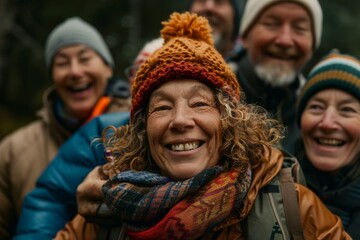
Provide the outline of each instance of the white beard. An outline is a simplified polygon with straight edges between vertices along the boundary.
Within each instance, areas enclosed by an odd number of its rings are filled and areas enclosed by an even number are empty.
[[[296,76],[296,72],[290,67],[288,65],[282,64],[275,64],[261,65],[261,64],[255,66],[255,71],[256,75],[266,83],[270,84],[273,87],[281,87],[286,86],[294,82]]]

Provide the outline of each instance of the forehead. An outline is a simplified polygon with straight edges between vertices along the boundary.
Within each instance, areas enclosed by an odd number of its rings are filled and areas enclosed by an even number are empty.
[[[353,102],[359,104],[360,104],[360,101],[355,97],[351,94],[344,90],[336,88],[327,88],[322,90],[321,90],[313,95],[310,99],[310,100],[323,99],[332,99],[330,98],[337,100],[347,100],[347,102]]]
[[[192,94],[193,95],[197,95],[195,94],[203,92],[201,93],[207,92],[212,94],[212,92],[210,88],[205,84],[200,82],[200,81],[192,79],[177,79],[175,80],[171,80],[163,84],[152,93],[152,96],[167,95],[181,95],[187,92]]]
[[[57,51],[55,57],[60,56],[75,54],[79,54],[88,52],[92,52],[95,53],[93,50],[86,45],[82,44],[74,44],[70,45],[63,47]]]
[[[310,21],[312,21],[311,16],[307,8],[303,5],[299,3],[287,2],[277,2],[279,3],[272,4],[268,6],[260,13],[259,18],[266,17],[270,15],[277,17],[287,16],[297,18],[297,17],[301,17]]]

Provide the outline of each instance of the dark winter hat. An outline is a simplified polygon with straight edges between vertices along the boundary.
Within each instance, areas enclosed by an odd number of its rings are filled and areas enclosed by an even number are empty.
[[[298,99],[298,123],[300,123],[300,119],[306,105],[310,98],[314,95],[320,91],[325,89],[334,88],[342,90],[352,95],[360,101],[360,61],[354,57],[349,55],[341,54],[333,51],[326,56],[316,65],[314,67],[309,74],[307,83],[303,87]]]
[[[230,0],[234,10],[234,27],[232,37],[234,40],[238,37],[240,28],[240,23],[245,6],[246,0]],[[190,10],[192,4],[194,0],[190,0],[189,6],[188,9]]]
[[[136,75],[132,89],[132,103],[131,116],[140,109],[144,109],[151,93],[163,84],[171,80],[182,79],[192,79],[197,80],[207,85],[213,89],[222,89],[230,96],[236,99],[240,99],[240,88],[237,80],[234,74],[219,52],[215,49],[211,33],[211,28],[206,18],[197,15],[193,13],[186,12],[182,14],[178,13],[173,13],[168,22],[163,22],[164,27],[161,31],[161,35],[164,40],[164,45],[148,58],[141,66]]]
[[[83,44],[87,46],[99,54],[104,60],[108,65],[114,68],[114,62],[111,54],[104,40],[98,30],[85,21],[78,17],[73,17],[67,19],[62,23],[55,27],[49,35],[46,42],[45,54],[46,66],[51,69],[52,61],[55,55],[60,49],[69,45],[79,44]]]

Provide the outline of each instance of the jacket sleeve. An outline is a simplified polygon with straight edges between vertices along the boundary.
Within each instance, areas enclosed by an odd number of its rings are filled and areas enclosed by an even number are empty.
[[[62,229],[68,221],[72,219],[77,213],[76,196],[77,187],[90,171],[95,167],[105,163],[103,146],[98,142],[94,142],[94,139],[100,137],[104,128],[111,125],[116,126],[127,124],[129,119],[129,113],[118,113],[106,114],[99,116],[78,130],[59,150],[58,154],[39,178],[36,184],[36,188],[27,195],[24,201],[21,215],[18,224],[15,240],[26,239],[52,239],[60,229]]]
[[[89,222],[87,222],[85,218],[78,214],[77,214],[74,219],[67,223],[64,228],[57,233],[53,240],[76,240],[81,239],[92,240],[96,240],[97,238],[98,230],[99,230],[98,226]]]
[[[353,239],[345,232],[340,218],[332,213],[312,191],[305,187],[299,184],[295,184],[298,193],[298,197],[301,219],[302,226],[304,231],[304,239],[315,239],[319,240],[324,239],[343,239],[341,240]]]
[[[10,172],[9,167],[10,169],[12,143],[9,137],[5,137],[3,141],[0,144],[0,239],[6,239],[10,238],[10,236],[14,234],[16,222],[16,211],[14,201],[12,200],[11,187],[9,172]]]

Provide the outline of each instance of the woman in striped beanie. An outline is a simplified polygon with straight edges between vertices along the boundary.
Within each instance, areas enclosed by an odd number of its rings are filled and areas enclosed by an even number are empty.
[[[332,51],[311,70],[308,81],[302,90],[298,102],[298,119],[301,129],[302,141],[297,156],[303,168],[308,186],[319,196],[331,211],[341,217],[344,227],[354,239],[360,239],[360,119],[360,64],[359,60],[351,56]]]

